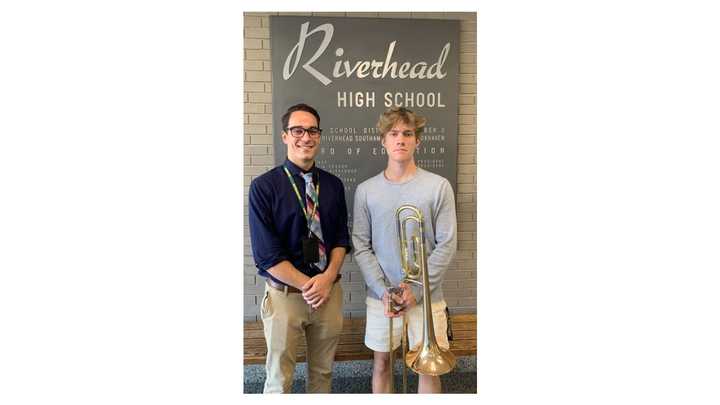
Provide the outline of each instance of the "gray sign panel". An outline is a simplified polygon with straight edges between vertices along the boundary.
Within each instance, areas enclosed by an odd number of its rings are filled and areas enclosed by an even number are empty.
[[[415,158],[420,167],[443,176],[456,188],[459,44],[459,21],[414,19],[341,18],[270,16],[273,89],[273,128],[275,159],[278,165],[286,158],[286,146],[282,143],[280,119],[289,106],[303,102],[314,106],[320,114],[323,131],[320,151],[316,159],[318,166],[336,175],[344,181],[350,215],[356,185],[384,170],[387,159],[375,126],[381,113],[391,106],[403,106],[427,117],[428,122]]]

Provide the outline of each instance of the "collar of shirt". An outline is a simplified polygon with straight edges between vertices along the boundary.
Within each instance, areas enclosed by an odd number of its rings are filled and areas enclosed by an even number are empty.
[[[286,166],[291,174],[291,175],[300,177],[302,180],[302,174],[310,172],[314,173],[313,174],[313,181],[317,181],[318,174],[317,173],[315,162],[313,162],[313,166],[307,171],[302,170],[302,169],[287,158],[286,157],[284,164],[285,168]]]

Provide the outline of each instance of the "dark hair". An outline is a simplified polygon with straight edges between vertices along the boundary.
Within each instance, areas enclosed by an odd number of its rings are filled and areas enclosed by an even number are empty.
[[[291,114],[296,111],[304,111],[310,113],[316,117],[318,128],[320,125],[320,117],[317,111],[312,107],[306,104],[302,103],[298,104],[289,107],[285,114],[283,115],[281,120],[282,126],[283,131],[288,127]]]

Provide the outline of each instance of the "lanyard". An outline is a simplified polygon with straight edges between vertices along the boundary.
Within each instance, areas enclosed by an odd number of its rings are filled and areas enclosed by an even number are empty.
[[[307,222],[308,222],[308,227],[309,229],[315,214],[319,205],[319,178],[315,187],[315,193],[317,197],[317,201],[314,201],[314,205],[312,214],[309,217],[306,208],[306,206],[303,202],[298,189],[294,180],[291,175],[286,166],[282,166],[293,188]]]

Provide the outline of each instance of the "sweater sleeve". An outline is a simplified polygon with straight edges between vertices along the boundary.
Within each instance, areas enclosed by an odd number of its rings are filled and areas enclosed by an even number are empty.
[[[434,236],[435,248],[427,259],[427,264],[431,295],[434,295],[434,291],[441,289],[445,274],[449,267],[455,255],[457,248],[457,222],[454,196],[452,188],[447,180],[443,179],[437,196],[434,203],[434,209],[432,221],[434,225]],[[419,302],[423,299],[421,295],[417,295]],[[419,287],[413,286],[414,293]]]
[[[354,202],[352,239],[354,248],[354,256],[357,263],[369,288],[379,297],[382,297],[385,291],[386,283],[384,274],[372,248],[372,232],[371,217],[367,205],[367,194],[362,184],[356,189]]]

